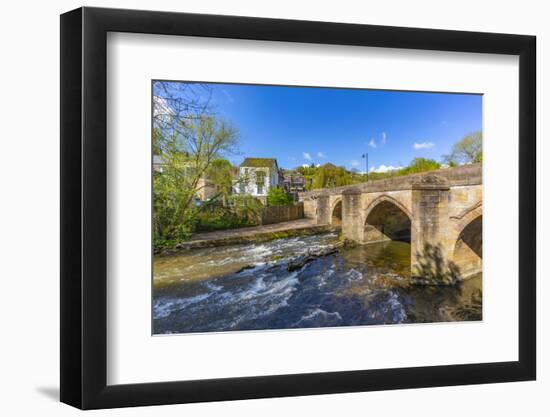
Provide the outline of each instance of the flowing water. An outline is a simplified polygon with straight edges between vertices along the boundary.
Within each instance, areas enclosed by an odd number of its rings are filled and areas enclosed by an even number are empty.
[[[304,256],[310,253],[318,253],[337,244],[337,234],[330,233],[319,235],[280,239],[265,243],[190,250],[178,255],[154,258],[153,330],[155,334],[220,331],[323,327],[481,320],[481,274],[454,286],[421,286],[407,285],[410,273],[410,244],[402,242],[389,242],[340,249],[329,255],[310,258],[308,262],[302,265]]]

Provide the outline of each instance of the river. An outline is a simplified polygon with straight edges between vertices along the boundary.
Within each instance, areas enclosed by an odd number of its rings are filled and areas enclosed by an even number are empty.
[[[190,250],[177,255],[154,258],[153,307],[153,334],[162,334],[221,331],[325,327],[482,320],[481,274],[453,286],[435,286],[407,285],[410,273],[410,247],[408,243],[394,241],[349,248],[344,246],[334,253],[316,258],[302,266],[295,268],[289,266],[296,258],[330,248],[338,242],[336,233],[273,240],[269,242]]]

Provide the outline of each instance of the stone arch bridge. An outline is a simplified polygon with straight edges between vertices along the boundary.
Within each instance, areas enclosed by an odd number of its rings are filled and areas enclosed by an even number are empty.
[[[305,216],[315,220],[317,224],[329,224],[341,228],[343,237],[347,240],[362,244],[394,240],[408,241],[411,245],[411,276],[446,281],[466,278],[482,271],[482,166],[477,164],[353,185],[300,193],[299,198],[303,203]]]

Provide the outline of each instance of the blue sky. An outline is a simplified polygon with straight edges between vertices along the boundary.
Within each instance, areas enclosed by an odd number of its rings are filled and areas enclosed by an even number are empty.
[[[369,170],[383,171],[388,167],[406,166],[414,157],[426,157],[441,160],[442,155],[449,153],[453,144],[467,134],[482,128],[482,95],[407,92],[372,90],[219,84],[210,84],[213,91],[213,102],[219,115],[231,123],[238,129],[240,154],[228,157],[234,164],[238,164],[246,157],[272,157],[277,159],[281,168],[292,168],[305,164],[323,164],[327,162],[364,171],[366,163],[361,154],[369,152]]]

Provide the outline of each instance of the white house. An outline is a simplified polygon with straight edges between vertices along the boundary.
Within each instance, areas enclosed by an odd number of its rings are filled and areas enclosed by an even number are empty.
[[[265,203],[270,188],[279,186],[279,170],[277,160],[273,158],[246,158],[239,166],[238,178],[235,182],[233,190],[235,194],[245,194],[253,196]]]

